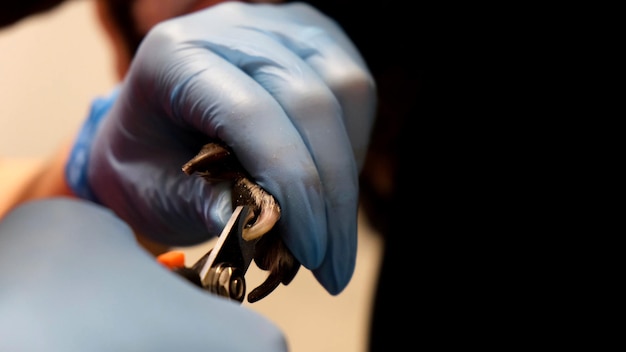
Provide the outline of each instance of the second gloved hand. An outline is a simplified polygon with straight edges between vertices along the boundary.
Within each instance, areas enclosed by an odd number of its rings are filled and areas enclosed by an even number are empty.
[[[0,351],[61,351],[65,352],[136,351],[230,351],[234,352],[251,351],[287,351],[285,336],[271,321],[257,313],[223,298],[198,289],[164,268],[137,244],[130,228],[108,209],[82,200],[59,198],[23,203],[0,221]]]
[[[314,273],[319,282],[333,295],[345,288],[354,270],[357,242],[358,177],[367,147],[375,109],[375,86],[364,61],[340,27],[310,6],[302,4],[264,5],[227,2],[193,14],[166,21],[153,28],[142,43],[125,80],[114,95],[100,106],[96,105],[68,165],[68,180],[77,193],[110,207],[137,231],[159,242],[177,246],[196,244],[218,235],[231,213],[230,190],[228,184],[207,184],[202,178],[186,176],[180,168],[211,139],[221,141],[229,146],[254,181],[274,196],[283,210],[277,226],[283,239],[298,260]]]

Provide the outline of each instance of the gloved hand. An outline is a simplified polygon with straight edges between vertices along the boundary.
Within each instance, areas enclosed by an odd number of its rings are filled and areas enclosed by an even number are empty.
[[[282,208],[281,218],[276,225],[287,246],[302,264],[313,271],[319,282],[332,294],[337,294],[345,288],[354,270],[357,242],[358,175],[367,147],[376,104],[375,85],[366,65],[353,45],[336,24],[306,4],[266,5],[227,2],[195,13],[166,21],[154,27],[144,40],[119,91],[94,107],[94,113],[68,165],[68,180],[77,193],[108,206],[140,233],[158,242],[178,246],[196,244],[219,234],[232,211],[229,185],[208,184],[202,179],[185,175],[181,170],[182,165],[193,157],[211,137],[229,145],[254,181],[274,196]]]
[[[59,198],[25,203],[8,214],[0,224],[0,351],[263,351],[287,351],[285,339],[276,326],[255,312],[226,299],[201,290],[162,266],[136,243],[131,229],[108,209],[83,200]]]

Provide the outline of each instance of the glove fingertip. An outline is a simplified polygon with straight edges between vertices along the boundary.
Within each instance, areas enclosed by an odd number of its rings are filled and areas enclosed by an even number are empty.
[[[329,294],[333,295],[337,295],[341,293],[347,286],[353,274],[353,270],[339,272],[325,263],[317,269],[313,270],[313,273],[318,282],[324,287]]]

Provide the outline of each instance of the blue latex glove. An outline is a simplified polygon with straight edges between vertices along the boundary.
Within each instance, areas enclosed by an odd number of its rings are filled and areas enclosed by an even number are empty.
[[[255,312],[226,299],[201,290],[162,266],[136,243],[131,229],[108,209],[83,200],[54,199],[26,203],[7,215],[0,223],[0,351],[212,351],[287,351],[284,335],[273,324]]]
[[[285,242],[299,261],[314,272],[317,279],[333,295],[345,289],[354,271],[357,243],[358,174],[367,148],[376,102],[374,82],[362,58],[341,29],[333,22],[309,6],[303,4],[265,5],[228,2],[159,24],[145,38],[122,85],[109,101],[105,100],[94,107],[93,121],[87,125],[83,141],[74,152],[68,168],[69,182],[77,193],[87,197],[93,191],[93,199],[111,208],[137,231],[159,242],[179,246],[196,244],[220,233],[232,210],[228,184],[210,185],[200,178],[185,176],[180,167],[195,155],[210,137],[219,139],[231,147],[243,166],[256,182],[276,198],[283,211],[277,226]],[[98,127],[97,122],[106,114]]]

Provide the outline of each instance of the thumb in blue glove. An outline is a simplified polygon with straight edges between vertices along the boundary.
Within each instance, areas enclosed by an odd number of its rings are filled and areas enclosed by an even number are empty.
[[[226,299],[198,289],[182,278],[165,269],[137,244],[129,227],[107,209],[86,201],[60,198],[25,203],[8,214],[0,224],[0,351],[208,351],[287,351],[285,338],[275,325],[255,312]]]
[[[340,27],[327,17],[305,4],[267,5],[227,2],[195,13],[166,21],[153,28],[145,38],[117,95],[110,100],[110,108],[95,113],[94,123],[86,125],[86,145],[78,147],[68,165],[69,182],[83,180],[72,185],[79,193],[111,208],[135,230],[158,242],[179,246],[195,244],[219,234],[232,210],[229,183],[208,183],[200,178],[186,176],[180,168],[208,142],[219,141],[231,148],[243,167],[255,182],[275,197],[283,212],[276,226],[283,240],[298,260],[314,273],[319,282],[332,294],[340,293],[350,280],[355,266],[357,239],[358,175],[367,147],[376,103],[375,84],[362,58]]]

